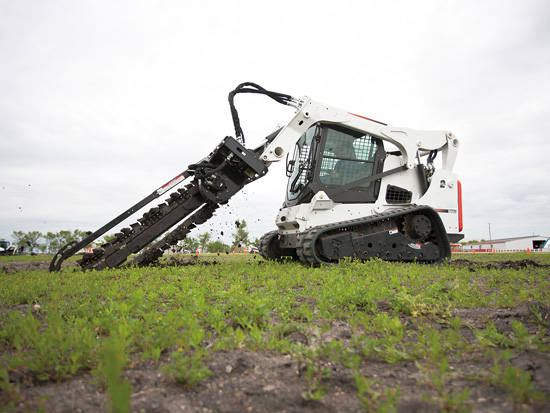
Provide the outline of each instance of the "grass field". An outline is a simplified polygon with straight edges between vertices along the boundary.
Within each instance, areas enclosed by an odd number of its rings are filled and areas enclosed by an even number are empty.
[[[254,411],[550,411],[550,254],[456,254],[451,262],[440,266],[389,263],[378,260],[366,262],[342,262],[339,266],[314,268],[291,262],[267,262],[254,255],[209,255],[178,257],[178,262],[142,269],[133,268],[84,273],[71,266],[56,274],[45,271],[50,257],[0,257],[0,404],[5,411]]]

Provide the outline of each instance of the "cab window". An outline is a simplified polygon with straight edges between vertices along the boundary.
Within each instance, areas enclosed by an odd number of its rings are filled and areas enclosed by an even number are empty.
[[[290,175],[287,188],[287,199],[290,200],[296,199],[300,194],[307,184],[309,180],[309,173],[311,166],[311,152],[312,142],[315,134],[316,126],[311,127],[301,136],[296,145],[294,157],[293,169]]]
[[[321,166],[319,176],[321,183],[328,185],[345,185],[372,175],[374,168],[375,156],[378,149],[378,141],[369,135],[350,130],[337,128],[328,128],[325,141]],[[368,182],[360,187],[368,187],[372,182]]]

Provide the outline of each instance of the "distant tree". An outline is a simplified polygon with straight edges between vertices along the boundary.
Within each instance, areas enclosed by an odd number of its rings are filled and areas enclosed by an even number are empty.
[[[479,243],[481,241],[477,240],[468,240],[470,241],[465,241],[459,243],[462,245],[466,245]],[[486,240],[482,239],[481,242],[483,242]]]
[[[45,240],[44,248],[44,252],[48,253],[49,254],[55,254],[59,249],[58,247],[58,249],[54,251],[54,247],[56,236],[56,234],[51,232],[47,232],[43,237]]]
[[[186,237],[184,241],[183,239],[182,246],[183,248],[192,251],[196,251],[199,247],[199,241],[196,239],[192,237]]]
[[[42,232],[36,231],[31,231],[26,233],[23,231],[13,231],[12,236],[16,241],[16,245],[23,251],[28,249],[32,255],[34,253],[34,249],[40,246],[39,240],[43,237]]]
[[[70,242],[78,242],[85,238],[87,234],[87,232],[76,229],[71,232],[70,230],[63,230],[58,232],[56,238],[57,248],[55,252],[65,245]]]
[[[226,244],[219,240],[217,240],[207,244],[206,248],[207,252],[215,253],[219,251],[221,252],[225,252],[230,250],[230,246]]]
[[[207,245],[210,241],[211,237],[211,235],[209,232],[205,232],[205,233],[198,235],[198,242],[202,250],[205,250]]]
[[[13,231],[12,236],[15,240],[15,243],[18,247],[31,253],[36,249],[43,253],[54,254],[58,252],[60,248],[70,242],[74,241],[79,242],[87,236],[87,232],[76,229],[72,231],[68,230],[63,230],[56,233],[48,232],[45,235],[38,231],[30,231],[26,233],[23,231]],[[38,242],[41,238],[45,241],[42,243]]]
[[[112,234],[108,235],[104,235],[103,238],[103,243],[107,243],[112,241],[112,240],[117,237],[116,236],[115,234]]]
[[[249,233],[247,229],[247,224],[244,219],[239,221],[239,220],[235,221],[236,229],[232,235],[233,239],[232,248],[237,248],[248,245],[250,243],[249,238]]]
[[[30,253],[32,254],[34,253],[34,249],[38,247],[40,244],[39,245],[39,240],[43,237],[42,233],[38,231],[29,231],[24,238],[25,243],[30,249]]]
[[[56,233],[48,232],[44,237],[47,246],[46,249],[47,253],[52,254],[56,253],[65,245],[70,242],[74,241],[79,242],[87,236],[87,232],[80,230],[76,229],[72,231],[68,230],[62,230]]]
[[[26,235],[27,234],[23,231],[13,231],[11,235],[14,240],[15,238],[15,242],[18,247],[25,246],[25,242],[24,239]]]

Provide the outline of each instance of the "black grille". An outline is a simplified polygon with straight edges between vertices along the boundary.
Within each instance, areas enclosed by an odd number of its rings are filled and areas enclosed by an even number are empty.
[[[401,204],[410,203],[412,199],[412,192],[402,188],[396,186],[388,185],[386,193],[386,202],[389,204]]]

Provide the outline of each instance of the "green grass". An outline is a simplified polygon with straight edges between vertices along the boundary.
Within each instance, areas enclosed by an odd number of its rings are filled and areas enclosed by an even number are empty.
[[[466,409],[467,393],[450,393],[444,389],[450,373],[449,365],[464,359],[495,360],[495,367],[472,379],[510,388],[516,380],[522,394],[511,396],[523,403],[540,400],[542,396],[533,389],[528,377],[520,371],[511,370],[495,351],[526,350],[549,351],[549,343],[517,321],[509,333],[499,333],[490,322],[482,328],[469,327],[475,338],[466,339],[463,322],[452,314],[455,308],[511,307],[534,300],[550,306],[550,281],[547,268],[532,267],[522,270],[471,269],[451,264],[433,266],[388,263],[378,260],[366,262],[343,262],[340,266],[312,268],[294,262],[280,263],[266,262],[252,255],[210,254],[200,258],[220,262],[224,265],[196,265],[181,267],[106,270],[102,272],[83,272],[71,269],[60,273],[41,271],[0,272],[0,347],[3,353],[0,364],[0,382],[8,405],[18,399],[17,390],[5,379],[9,372],[18,371],[35,381],[60,381],[85,371],[91,371],[112,395],[113,406],[128,407],[129,383],[119,377],[125,365],[136,359],[158,360],[164,352],[171,354],[172,363],[163,369],[164,374],[190,386],[211,376],[204,362],[218,350],[244,349],[289,354],[306,367],[303,397],[308,400],[322,399],[325,391],[323,380],[328,373],[319,360],[331,359],[353,368],[360,402],[366,409],[390,407],[398,400],[399,392],[379,389],[378,384],[364,378],[357,367],[362,358],[375,358],[390,364],[406,361],[414,361],[426,382],[436,389],[436,401],[442,409]],[[550,265],[550,254],[521,254],[492,254],[460,255],[456,257],[485,265],[492,261],[532,259],[541,264]],[[325,343],[320,339],[335,319],[350,322],[353,334],[346,347],[340,342]],[[287,336],[294,331],[302,332],[312,338],[308,347],[288,341]],[[543,329],[549,326],[534,314],[532,321]],[[0,257],[0,264],[12,262],[15,257]],[[403,316],[410,320],[405,326]]]

